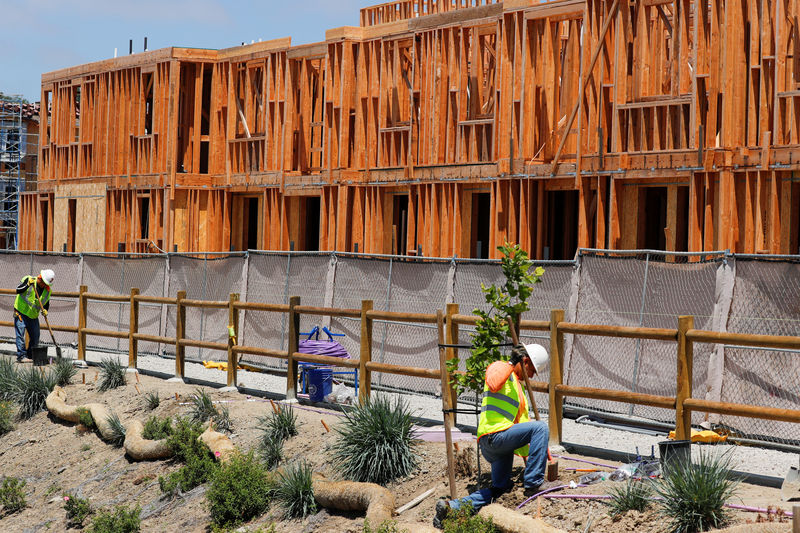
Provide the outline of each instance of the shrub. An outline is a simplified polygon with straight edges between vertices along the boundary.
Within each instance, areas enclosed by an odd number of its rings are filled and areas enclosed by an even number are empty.
[[[65,386],[69,384],[72,378],[76,375],[78,371],[73,364],[73,360],[69,358],[57,357],[52,367],[51,366],[55,381],[57,386]]]
[[[282,441],[299,434],[296,426],[297,416],[292,407],[288,405],[286,406],[278,406],[276,410],[268,417],[263,417],[259,419],[259,427],[264,433],[261,439],[265,439],[268,435],[271,439],[278,439]]]
[[[471,506],[461,506],[458,510],[450,511],[447,516],[443,521],[443,527],[444,533],[499,533],[491,518],[486,518],[473,514]]]
[[[236,454],[228,461],[220,466],[211,476],[206,495],[213,524],[222,527],[230,527],[249,520],[262,514],[266,511],[270,503],[273,482],[266,468],[251,453],[244,455]]]
[[[212,417],[214,429],[219,432],[230,433],[233,428],[233,424],[230,418],[229,408],[226,406],[221,406]]]
[[[110,510],[97,513],[89,530],[90,533],[136,533],[140,531],[141,520],[140,515],[141,507],[128,508],[128,506],[122,505]]]
[[[291,464],[283,471],[279,473],[275,488],[275,498],[280,504],[287,518],[303,518],[316,512],[316,503],[313,492],[311,467],[305,460]]]
[[[192,405],[190,409],[189,415],[192,420],[198,422],[205,422],[217,415],[217,410],[208,394],[203,389],[197,388],[192,399]]]
[[[144,397],[146,405],[149,410],[153,410],[160,406],[160,398],[157,392],[153,391],[148,391],[150,392],[145,393]]]
[[[158,440],[165,439],[171,435],[173,430],[172,425],[172,420],[168,417],[160,418],[154,415],[147,419],[144,425],[142,435],[143,439]]]
[[[126,429],[117,414],[113,413],[107,417],[107,423],[110,427],[112,435],[109,441],[114,447],[121,447],[124,443],[126,435]]]
[[[643,511],[651,504],[651,497],[653,492],[652,485],[648,480],[639,481],[630,479],[622,484],[614,485],[609,492],[612,497],[609,503],[610,508],[609,512],[612,517],[626,512],[630,510]]]
[[[13,420],[16,412],[16,408],[12,402],[0,400],[0,437],[14,429]]]
[[[379,396],[355,407],[350,413],[345,413],[346,421],[335,428],[338,436],[332,447],[332,464],[345,478],[361,482],[386,483],[409,474],[418,466],[418,456],[415,450],[418,441],[412,427],[411,413],[407,403],[399,398],[392,402],[386,396]]]
[[[0,401],[5,401],[14,400],[14,392],[16,391],[19,377],[16,363],[14,363],[12,358],[0,357]]]
[[[104,358],[100,364],[100,382],[98,390],[102,392],[120,387],[126,385],[126,367],[116,359],[112,358]]]
[[[95,424],[94,420],[89,410],[85,408],[80,407],[76,409],[79,419],[79,423],[88,428],[94,428]]]
[[[264,431],[260,440],[258,447],[258,452],[267,468],[272,469],[276,467],[283,459],[283,439],[275,438],[270,434]]]
[[[184,492],[192,489],[201,484],[206,482],[217,467],[216,463],[209,450],[197,437],[202,433],[202,424],[187,418],[178,418],[172,433],[167,439],[167,443],[173,452],[175,460],[184,463],[181,468],[165,477],[159,477],[159,484],[162,492],[175,495],[180,491]]]
[[[731,461],[731,454],[717,454],[701,451],[698,462],[679,463],[663,470],[662,478],[655,486],[655,490],[662,499],[660,512],[670,520],[670,531],[681,533],[692,533],[722,527],[730,521],[732,513],[723,506],[734,494],[740,481],[734,478],[730,471]]]
[[[27,505],[24,489],[26,482],[14,477],[5,477],[0,488],[0,506],[5,514],[11,514],[24,509]]]
[[[32,417],[44,407],[46,399],[55,386],[55,380],[52,373],[42,371],[41,367],[30,367],[26,369],[18,372],[18,378],[12,394],[12,400],[19,404],[19,408],[18,415],[20,419],[26,420]]]
[[[63,507],[66,512],[67,518],[67,527],[78,528],[83,527],[83,522],[88,516],[92,512],[89,500],[77,497],[72,494],[68,493],[63,495],[64,503]]]

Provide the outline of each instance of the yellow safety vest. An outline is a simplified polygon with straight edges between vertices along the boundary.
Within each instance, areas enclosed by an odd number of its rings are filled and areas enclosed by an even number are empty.
[[[521,387],[515,375],[512,373],[498,392],[491,392],[486,384],[484,388],[484,394],[478,428],[478,440],[485,435],[503,431],[511,427],[517,419],[519,423],[530,421],[526,402],[522,393]],[[523,457],[527,457],[529,452],[529,444],[517,449],[514,453]]]
[[[36,285],[35,281],[34,284],[29,285],[25,292],[16,295],[14,307],[20,313],[32,319],[37,319],[41,309],[34,293]],[[43,307],[49,300],[51,291],[45,288],[40,296],[41,304]],[[26,276],[22,278],[21,283],[29,280],[32,276]]]

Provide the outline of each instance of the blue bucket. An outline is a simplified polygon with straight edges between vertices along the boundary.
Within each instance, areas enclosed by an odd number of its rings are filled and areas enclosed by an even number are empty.
[[[308,387],[309,399],[313,402],[319,402],[324,401],[324,397],[332,392],[332,369],[328,368],[320,368],[310,368],[308,371]]]

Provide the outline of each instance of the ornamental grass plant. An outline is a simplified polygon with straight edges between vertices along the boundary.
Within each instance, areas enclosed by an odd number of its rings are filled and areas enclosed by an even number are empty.
[[[100,382],[98,388],[99,391],[104,392],[126,385],[126,366],[121,363],[116,359],[112,358],[104,358],[100,364]]]
[[[628,511],[633,510],[643,512],[652,504],[653,488],[652,482],[648,480],[639,480],[629,479],[622,483],[616,484],[609,490],[609,494],[612,498],[609,502],[609,514],[613,517],[620,515]]]
[[[108,416],[106,421],[110,428],[112,435],[109,441],[114,447],[121,447],[125,441],[126,433],[126,429],[119,417],[116,413],[113,413]]]
[[[278,474],[274,491],[275,498],[282,508],[287,518],[303,518],[316,512],[317,508],[313,492],[312,471],[310,464],[303,460],[291,464]]]
[[[345,413],[345,421],[334,428],[339,435],[331,448],[331,458],[333,466],[343,478],[355,481],[384,484],[408,475],[417,468],[419,457],[415,450],[419,442],[413,428],[410,408],[405,400],[397,397],[393,402],[387,396],[377,396]]]
[[[17,387],[17,383],[19,378],[18,373],[18,366],[11,358],[0,357],[0,401],[5,401],[14,400],[14,393]]]
[[[661,480],[655,484],[655,492],[661,497],[660,511],[669,521],[669,531],[676,533],[694,533],[723,527],[732,520],[732,511],[723,506],[735,493],[741,480],[734,477],[730,470],[732,459],[731,453],[718,453],[701,449],[697,462],[679,462],[663,471]]]
[[[56,385],[64,387],[69,384],[72,378],[76,375],[78,371],[73,364],[73,360],[69,358],[57,357],[51,367],[51,371],[53,372]]]
[[[56,384],[54,375],[50,372],[46,372],[40,367],[34,367],[32,366],[18,372],[16,382],[11,394],[11,399],[17,403],[19,407],[18,414],[19,418],[23,420],[29,419],[44,408],[46,398],[52,391]]]

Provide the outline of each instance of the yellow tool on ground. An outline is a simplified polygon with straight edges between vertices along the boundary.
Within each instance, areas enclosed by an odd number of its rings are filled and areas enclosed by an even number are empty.
[[[699,431],[692,429],[691,432],[691,443],[715,443],[724,442],[728,439],[726,435],[722,435],[710,430]],[[669,432],[669,439],[674,440],[675,438],[675,430]]]

